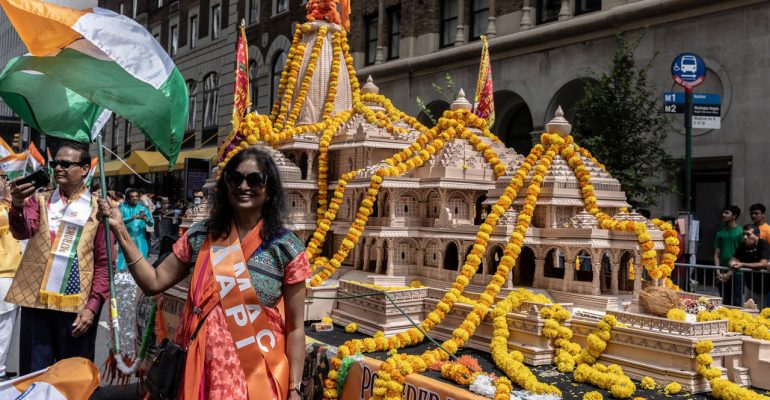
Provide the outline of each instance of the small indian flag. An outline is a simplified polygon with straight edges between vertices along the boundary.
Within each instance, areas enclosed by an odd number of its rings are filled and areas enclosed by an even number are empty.
[[[61,360],[46,370],[38,371],[13,380],[0,383],[0,399],[25,400],[55,400],[88,399],[99,385],[99,373],[95,365],[87,359],[75,357]]]
[[[90,168],[88,173],[84,181],[84,185],[87,187],[90,187],[94,177],[96,171],[98,167],[99,158],[98,157],[94,157],[91,162]]]
[[[29,149],[26,151],[30,154],[27,159],[28,161],[28,172],[34,172],[44,164],[45,160],[35,145],[34,142],[30,142]]]
[[[9,180],[12,180],[25,175],[28,161],[28,153],[24,152],[25,153],[12,154],[1,159],[0,160],[0,169],[7,175]]]
[[[2,158],[15,153],[11,147],[1,136],[0,138],[0,158]]]
[[[85,142],[94,139],[113,112],[129,120],[144,133],[161,153],[174,165],[182,142],[188,111],[187,89],[183,77],[163,48],[146,29],[130,18],[101,8],[78,10],[36,0],[0,0],[0,4],[31,54],[11,59],[0,75],[0,96],[29,125],[49,135]]]

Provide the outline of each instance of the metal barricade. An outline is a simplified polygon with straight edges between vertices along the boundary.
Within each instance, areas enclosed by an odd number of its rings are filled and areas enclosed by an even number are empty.
[[[731,269],[726,267],[709,265],[677,263],[676,268],[671,275],[671,280],[683,290],[689,292],[722,297],[724,305],[741,306],[749,299],[753,299],[758,308],[770,307],[770,272],[766,270],[759,270],[743,269],[733,272],[731,277],[723,281],[719,279],[719,275],[726,273]]]

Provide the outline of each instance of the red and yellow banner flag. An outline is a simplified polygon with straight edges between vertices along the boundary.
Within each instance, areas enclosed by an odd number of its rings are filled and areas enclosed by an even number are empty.
[[[481,59],[476,89],[474,101],[474,114],[487,120],[487,127],[490,128],[493,126],[495,117],[492,72],[487,41],[485,36],[481,36],[482,44],[482,50]]]
[[[232,120],[233,126],[233,131],[238,131],[240,123],[250,105],[248,60],[248,49],[243,22],[240,27],[240,33],[238,40],[236,54],[236,63],[234,85],[233,114]]]

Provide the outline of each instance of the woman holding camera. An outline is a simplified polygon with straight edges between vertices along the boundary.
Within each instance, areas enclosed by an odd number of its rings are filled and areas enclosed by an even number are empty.
[[[302,372],[305,353],[304,314],[305,279],[311,275],[311,269],[302,242],[283,226],[286,214],[285,197],[276,165],[268,153],[250,147],[239,152],[226,164],[218,180],[212,200],[212,211],[209,220],[193,225],[174,245],[174,252],[155,269],[144,258],[132,242],[118,211],[106,202],[100,201],[100,213],[109,217],[109,223],[126,257],[128,268],[139,286],[148,295],[160,293],[191,275],[188,299],[181,319],[177,343],[184,347],[190,343],[179,393],[181,399],[300,399]],[[196,337],[189,339],[200,324]]]

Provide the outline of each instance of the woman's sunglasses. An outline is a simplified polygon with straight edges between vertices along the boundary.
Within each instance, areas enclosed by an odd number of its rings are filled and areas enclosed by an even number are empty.
[[[75,162],[64,160],[51,160],[49,163],[52,169],[54,169],[58,166],[59,166],[63,169],[67,169],[74,165],[80,166],[84,164],[79,162]]]
[[[261,172],[255,172],[245,175],[237,171],[231,172],[225,172],[224,178],[227,185],[233,187],[239,187],[245,179],[248,186],[254,189],[261,188],[265,186],[267,182],[267,178],[265,174]]]

